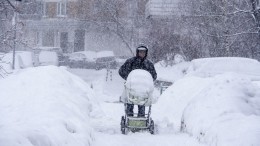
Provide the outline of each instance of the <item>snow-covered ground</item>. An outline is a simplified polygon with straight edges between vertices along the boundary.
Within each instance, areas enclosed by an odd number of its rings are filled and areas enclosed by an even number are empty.
[[[123,104],[118,103],[119,97],[123,89],[124,80],[119,77],[116,69],[109,73],[105,70],[69,69],[62,67],[49,66],[23,69],[15,72],[4,79],[0,79],[0,113],[1,117],[0,124],[0,146],[47,146],[51,145],[55,146],[62,145],[74,146],[87,145],[99,146],[104,145],[108,146],[125,145],[139,145],[146,146],[157,145],[200,146],[204,145],[225,146],[256,146],[260,145],[260,107],[260,84],[259,75],[260,67],[259,62],[250,59],[234,58],[219,58],[213,59],[195,60],[189,63],[181,63],[174,67],[164,68],[156,67],[159,77],[165,78],[176,82],[160,96],[157,90],[154,91],[154,96],[159,98],[157,103],[152,106],[152,117],[156,124],[158,131],[156,135],[152,135],[148,132],[130,133],[127,135],[122,135],[120,131],[120,123],[121,117],[124,113],[124,108]]]
[[[160,134],[152,135],[148,132],[136,133],[130,133],[126,136],[121,134],[120,128],[120,124],[121,116],[124,115],[124,107],[122,103],[118,103],[119,97],[122,93],[124,80],[119,76],[117,70],[112,70],[112,82],[110,79],[110,74],[108,74],[108,82],[106,79],[107,74],[106,70],[102,70],[97,72],[96,70],[76,69],[71,69],[70,72],[82,77],[85,81],[92,85],[93,89],[97,95],[96,97],[99,101],[100,108],[102,109],[103,113],[91,119],[91,127],[93,127],[95,132],[95,141],[93,145],[98,146],[104,145],[109,146],[122,146],[120,145],[133,146],[139,145],[146,146],[162,146],[160,145],[169,146],[175,145],[184,146],[189,146],[191,145],[196,146],[200,146],[205,145],[199,143],[196,139],[187,134],[181,133],[177,131],[172,127],[168,125],[164,122],[158,123],[161,129],[159,129]],[[159,96],[159,91],[154,90],[154,96]],[[159,121],[156,115],[152,116],[155,121]],[[135,107],[135,111],[138,109]]]

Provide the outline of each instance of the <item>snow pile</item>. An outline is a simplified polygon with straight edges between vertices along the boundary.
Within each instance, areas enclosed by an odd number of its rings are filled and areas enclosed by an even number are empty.
[[[47,66],[43,67],[31,68],[21,70],[14,75],[0,81],[0,113],[1,117],[0,124],[0,145],[7,146],[16,146],[20,145],[33,146],[44,146],[51,145],[56,146],[61,145],[76,146],[83,146],[90,145],[93,138],[91,129],[89,125],[89,116],[95,115],[98,111],[96,106],[99,105],[95,101],[94,94],[90,87],[84,81],[68,72],[64,69],[53,66]]]
[[[153,108],[154,114],[158,115],[156,118],[166,122],[166,127],[173,126],[177,130],[188,133],[196,137],[199,141],[204,142],[209,145],[230,146],[244,145],[242,146],[260,145],[260,124],[260,87],[259,81],[252,80],[252,74],[254,79],[258,78],[260,69],[256,65],[260,63],[251,59],[227,58],[221,58],[220,60],[217,58],[212,60],[208,59],[200,62],[201,67],[196,66],[197,61],[193,61],[193,69],[195,66],[195,71],[179,80],[165,91]],[[243,65],[246,70],[239,67]],[[213,70],[208,70],[211,66]],[[206,61],[212,61],[211,64]]]
[[[220,74],[227,72],[237,72],[241,74],[243,74],[247,76],[255,77],[255,76],[259,77],[260,73],[260,63],[256,60],[246,58],[232,57],[226,58],[228,57],[220,57],[218,58],[212,58],[196,59],[191,62],[191,65],[187,72],[189,73],[189,75],[204,77],[210,77],[215,75]]]
[[[183,126],[182,124],[183,131],[190,133],[195,136],[201,141],[205,142],[210,145],[229,146],[248,145],[260,145],[260,139],[259,141],[260,133],[260,93],[259,88],[249,81],[243,78],[238,75],[232,73],[230,74],[226,74],[215,77],[213,81],[201,92],[187,104],[183,113],[182,118]]]
[[[157,73],[157,80],[170,82],[174,82],[181,78],[183,78],[186,73],[188,68],[189,68],[190,64],[190,62],[183,62],[176,64],[172,66],[165,66],[165,64],[164,62],[160,62],[155,64],[155,68]]]

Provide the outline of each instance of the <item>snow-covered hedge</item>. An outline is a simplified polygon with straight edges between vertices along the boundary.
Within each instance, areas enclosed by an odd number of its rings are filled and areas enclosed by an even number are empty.
[[[64,69],[53,66],[47,66],[43,67],[31,68],[21,70],[14,75],[8,77],[0,81],[0,113],[1,117],[0,124],[0,145],[3,146],[50,146],[65,146],[85,146],[90,145],[93,139],[93,136],[89,121],[89,116],[95,113],[97,104],[95,101],[94,94],[89,85],[79,78],[73,75]]]

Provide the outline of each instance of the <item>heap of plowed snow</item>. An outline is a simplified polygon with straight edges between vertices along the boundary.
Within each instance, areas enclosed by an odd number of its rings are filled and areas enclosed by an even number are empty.
[[[83,146],[90,145],[92,138],[92,131],[89,125],[89,117],[91,114],[95,114],[97,104],[95,101],[94,94],[88,84],[76,76],[69,73],[66,69],[53,66],[47,66],[45,67],[29,68],[21,70],[14,75],[12,75],[5,79],[1,80],[0,85],[0,113],[1,117],[0,124],[0,146],[16,146],[20,145],[33,146],[61,145],[74,146]]]
[[[154,114],[159,115],[156,118],[168,123],[168,125],[174,125],[175,129],[178,131],[186,132],[190,134],[209,145],[228,146],[236,146],[241,145],[245,146],[254,145],[260,145],[260,107],[260,63],[256,60],[241,58],[214,58],[210,59],[201,59],[192,61],[187,76],[179,80],[166,90],[159,99],[157,104],[153,106]]]

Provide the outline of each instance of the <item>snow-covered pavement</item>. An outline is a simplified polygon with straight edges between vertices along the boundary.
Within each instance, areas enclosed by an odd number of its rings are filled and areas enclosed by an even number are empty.
[[[103,70],[98,71],[94,70],[76,69],[72,69],[69,71],[79,76],[92,86],[97,95],[96,99],[97,98],[100,104],[101,109],[103,112],[102,114],[98,113],[95,117],[91,119],[91,127],[93,127],[95,131],[95,139],[93,145],[98,146],[104,145],[109,146],[123,146],[121,145],[130,146],[134,146],[138,145],[143,146],[157,146],[161,145],[168,146],[176,145],[181,146],[198,146],[205,145],[198,142],[195,138],[190,136],[187,134],[179,132],[179,129],[175,129],[173,125],[166,120],[162,119],[158,119],[156,114],[153,114],[153,107],[152,110],[152,117],[157,125],[158,127],[158,134],[152,136],[149,132],[131,133],[127,135],[122,135],[120,129],[120,124],[121,116],[124,115],[124,108],[123,104],[118,103],[119,96],[120,96],[123,89],[124,80],[118,75],[117,70],[112,70],[112,82],[110,79],[106,82],[107,71]],[[155,90],[154,96],[159,96],[159,91]],[[134,109],[137,110],[137,107]]]

